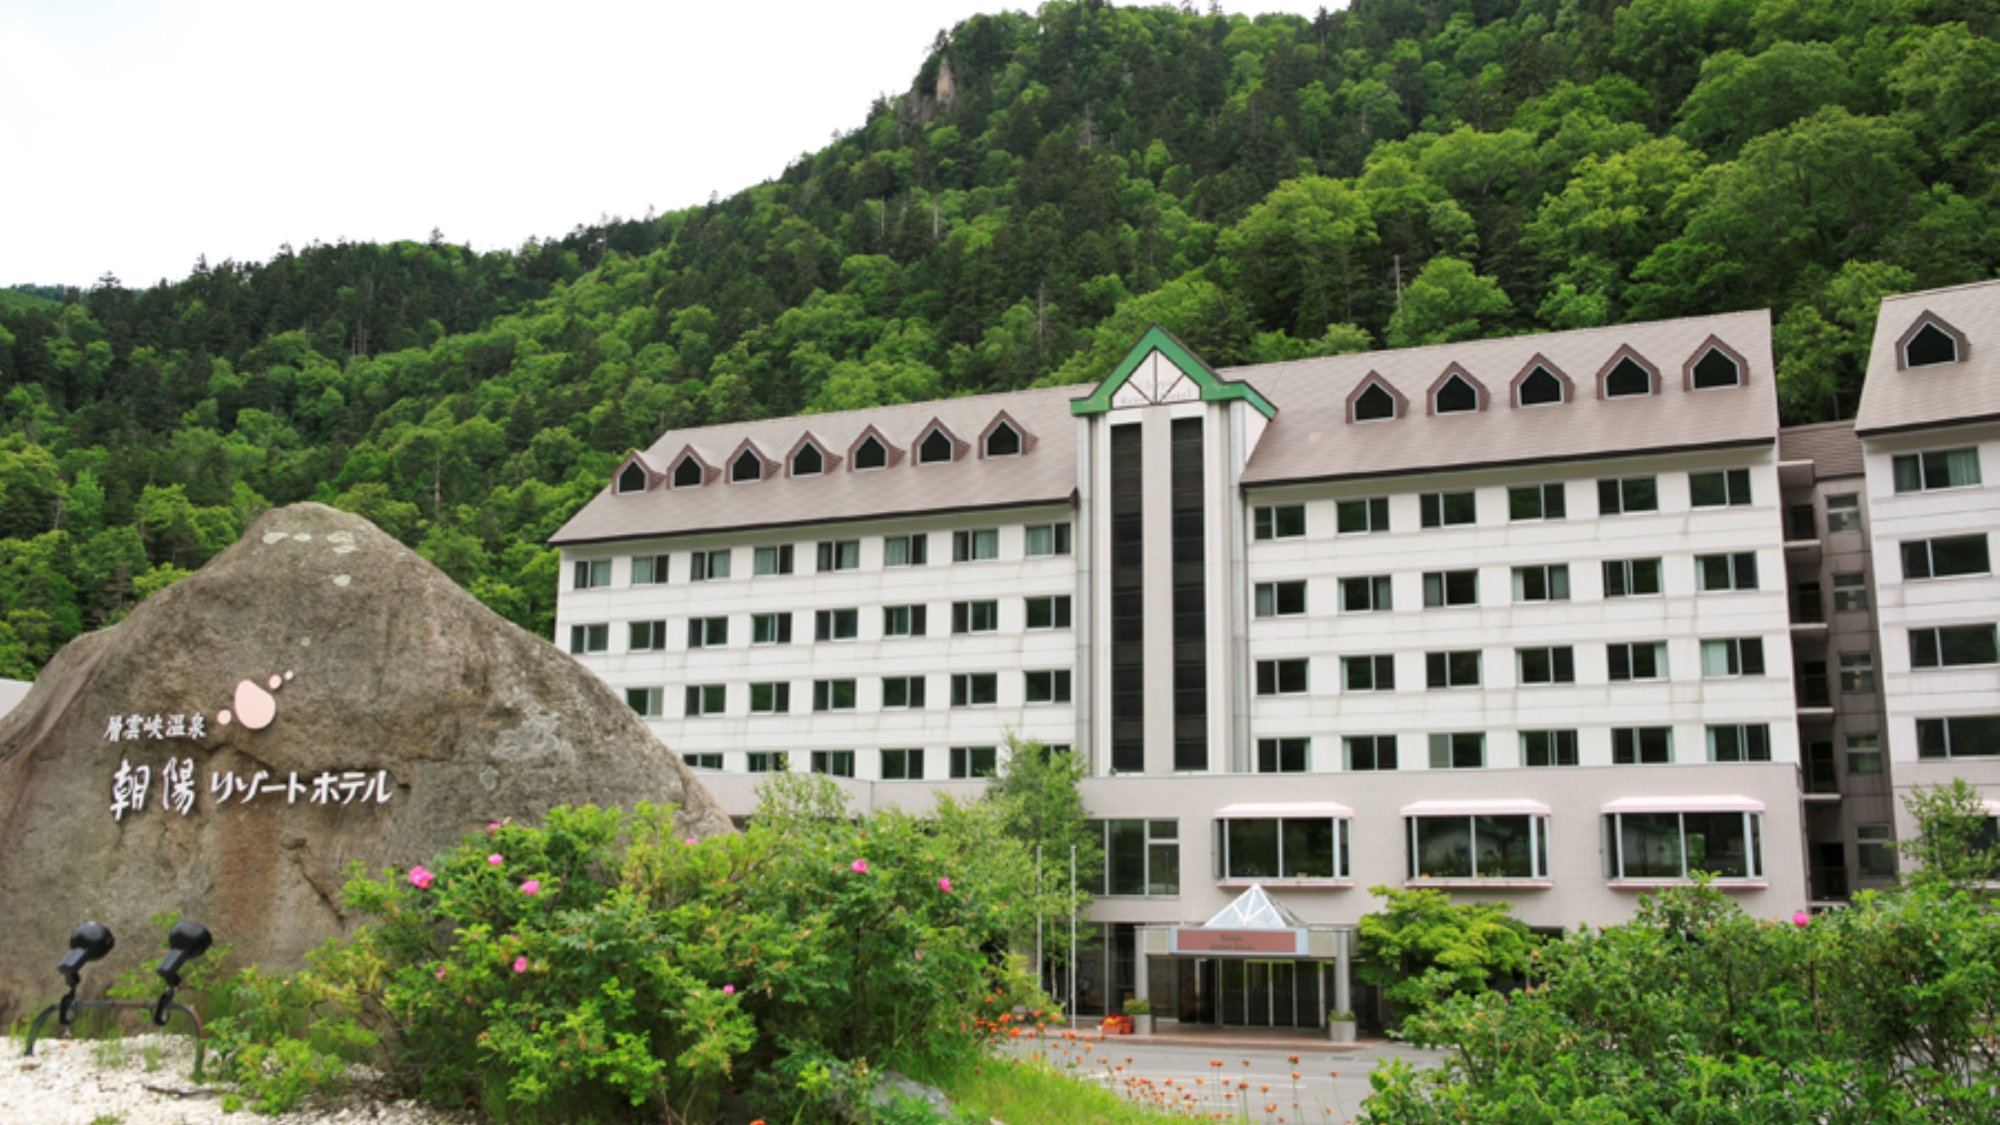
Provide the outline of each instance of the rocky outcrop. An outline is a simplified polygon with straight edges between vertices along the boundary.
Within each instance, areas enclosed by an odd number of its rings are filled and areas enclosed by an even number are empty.
[[[166,909],[203,922],[243,960],[288,965],[346,926],[336,902],[350,862],[371,871],[420,863],[492,820],[534,819],[556,804],[672,803],[687,835],[729,832],[729,822],[695,778],[609,687],[555,647],[496,616],[428,563],[362,518],[314,503],[265,513],[241,540],[196,574],[154,595],[118,625],[74,640],[51,661],[24,702],[0,720],[0,913],[8,929],[0,950],[0,1023],[35,1009],[61,991],[54,967],[74,926],[88,918],[109,925],[120,940],[110,966],[87,974],[100,990],[122,966],[161,952],[146,920]]]

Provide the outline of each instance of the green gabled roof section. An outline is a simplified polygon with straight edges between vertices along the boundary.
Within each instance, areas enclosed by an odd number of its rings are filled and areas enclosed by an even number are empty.
[[[1225,381],[1188,348],[1158,324],[1153,324],[1142,336],[1108,377],[1087,397],[1070,401],[1072,415],[1085,416],[1107,412],[1117,391],[1151,353],[1157,351],[1200,389],[1201,400],[1207,402],[1242,400],[1268,418],[1274,418],[1277,410],[1248,383]]]

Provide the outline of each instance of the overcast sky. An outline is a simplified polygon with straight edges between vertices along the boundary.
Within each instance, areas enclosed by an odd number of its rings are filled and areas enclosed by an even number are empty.
[[[907,89],[936,34],[976,12],[1031,6],[1005,0],[714,0],[479,0],[0,0],[0,283],[89,285],[108,271],[132,288],[186,275],[197,259],[267,260],[283,243],[425,239],[433,228],[482,251],[558,234],[607,214],[631,217],[693,205],[779,175],[792,159],[863,123],[873,97]],[[1224,10],[1314,12],[1327,0],[1225,0]]]

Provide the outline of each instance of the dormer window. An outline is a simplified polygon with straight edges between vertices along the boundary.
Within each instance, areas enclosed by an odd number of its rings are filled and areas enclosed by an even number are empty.
[[[1518,403],[1523,406],[1558,404],[1564,402],[1563,383],[1545,366],[1537,363],[1519,384]]]
[[[1397,405],[1394,397],[1379,383],[1370,383],[1353,402],[1353,420],[1357,422],[1394,419],[1397,415]]]
[[[808,442],[793,455],[791,466],[791,476],[796,477],[819,475],[824,471],[824,456],[816,446]]]
[[[1692,388],[1699,389],[1738,386],[1742,381],[1742,373],[1739,363],[1723,351],[1720,347],[1710,346],[1692,366]]]
[[[1480,395],[1477,389],[1462,375],[1454,373],[1448,376],[1443,384],[1433,394],[1433,414],[1444,414],[1476,412],[1479,408]]]
[[[1000,422],[986,437],[985,456],[992,457],[1019,455],[1022,445],[1019,432],[1006,422]]]
[[[933,428],[921,442],[918,451],[918,464],[928,464],[950,462],[953,458],[953,443],[941,428]]]
[[[644,492],[648,484],[648,475],[642,465],[636,460],[631,460],[619,473],[616,479],[616,492],[620,494]]]
[[[887,465],[887,447],[878,439],[870,434],[853,451],[853,467],[858,470],[867,469],[880,469]]]
[[[704,474],[703,467],[697,458],[691,454],[683,456],[676,464],[672,474],[671,483],[674,489],[699,487],[703,482]]]
[[[746,448],[731,462],[730,477],[732,483],[754,482],[762,479],[763,467],[763,460],[754,450]]]
[[[1927,314],[1915,329],[1901,341],[1900,356],[1904,369],[1956,363],[1963,358],[1963,337]]]
[[[1621,356],[1605,375],[1601,384],[1603,397],[1608,398],[1648,396],[1654,392],[1653,372],[1631,354]]]

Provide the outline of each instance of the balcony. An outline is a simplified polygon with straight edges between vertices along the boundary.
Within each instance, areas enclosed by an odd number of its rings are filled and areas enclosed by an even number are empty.
[[[1797,701],[1800,712],[1819,711],[1832,712],[1830,677],[1823,673],[1801,673],[1797,679]]]
[[[1840,795],[1839,780],[1835,764],[1830,756],[1822,758],[1815,756],[1809,758],[1804,767],[1806,793],[1809,798],[1816,797],[1822,798],[1831,797],[1837,799]]]
[[[1817,583],[1800,586],[1793,591],[1789,605],[1791,625],[1795,628],[1826,625],[1825,601]]]
[[[1814,902],[1844,902],[1850,898],[1847,872],[1844,867],[1814,865],[1811,869],[1811,897]]]

